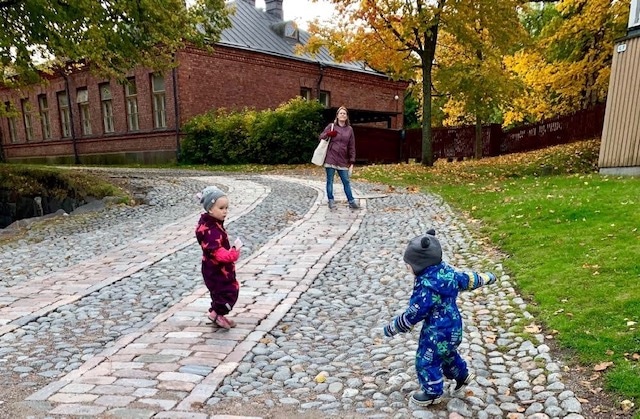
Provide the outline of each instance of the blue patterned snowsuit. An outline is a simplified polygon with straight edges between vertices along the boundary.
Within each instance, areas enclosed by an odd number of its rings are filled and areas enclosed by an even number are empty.
[[[468,373],[467,364],[458,353],[457,349],[462,340],[462,320],[456,302],[459,291],[476,289],[486,284],[494,283],[496,279],[492,273],[461,272],[456,270],[445,262],[428,267],[416,276],[414,287],[407,310],[401,315],[396,317],[385,329],[385,334],[390,336],[400,332],[408,332],[416,324],[423,321],[416,357],[415,366],[419,382],[424,392],[435,397],[439,396],[444,392],[443,376],[449,379],[464,380]]]

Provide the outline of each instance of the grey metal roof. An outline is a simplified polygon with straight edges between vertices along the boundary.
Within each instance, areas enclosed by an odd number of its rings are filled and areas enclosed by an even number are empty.
[[[344,63],[336,62],[326,48],[322,48],[316,55],[308,54],[297,55],[295,51],[296,41],[279,35],[273,27],[282,26],[284,22],[242,0],[236,0],[226,4],[232,11],[230,18],[233,27],[224,30],[218,43],[220,45],[260,52],[292,59],[323,64],[329,66],[376,75],[385,76],[362,63],[356,62]],[[298,40],[304,45],[310,37],[309,33],[298,28]]]

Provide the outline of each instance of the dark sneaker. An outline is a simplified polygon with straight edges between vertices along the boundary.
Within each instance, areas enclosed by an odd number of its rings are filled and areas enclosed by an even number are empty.
[[[336,207],[335,201],[333,199],[329,199],[331,200],[328,200],[328,205],[329,209],[335,209]]]
[[[461,380],[456,380],[456,387],[454,388],[454,392],[457,392],[465,387],[469,384],[475,379],[475,374],[471,373],[468,373],[465,379]]]
[[[419,406],[424,407],[440,403],[443,399],[439,396],[430,394],[426,394],[423,390],[412,394],[410,398],[410,401]]]
[[[353,202],[349,202],[349,207],[350,209],[359,210],[361,208],[354,200]]]

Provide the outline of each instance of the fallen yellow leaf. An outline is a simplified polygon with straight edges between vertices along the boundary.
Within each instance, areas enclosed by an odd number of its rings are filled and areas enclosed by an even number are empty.
[[[628,412],[634,407],[634,403],[630,400],[623,400],[621,403],[621,407],[623,411],[624,412]]]
[[[607,369],[609,367],[613,365],[613,362],[607,361],[609,362],[605,362],[598,364],[594,367],[594,371],[603,371]]]
[[[538,333],[541,331],[540,327],[533,323],[524,328],[525,331],[529,333]]]

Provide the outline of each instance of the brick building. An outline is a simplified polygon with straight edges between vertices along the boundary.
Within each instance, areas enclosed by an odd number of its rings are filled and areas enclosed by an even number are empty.
[[[402,127],[403,95],[408,83],[393,81],[386,76],[358,63],[336,63],[325,50],[315,56],[295,54],[296,45],[307,41],[309,36],[292,22],[282,20],[283,0],[266,0],[266,12],[255,8],[255,0],[238,0],[228,4],[235,10],[231,17],[232,27],[224,31],[213,52],[187,47],[177,53],[178,67],[161,74],[140,67],[128,74],[126,83],[97,78],[86,70],[79,70],[65,77],[49,77],[49,83],[21,89],[0,89],[0,106],[17,111],[0,120],[0,153],[5,161],[14,162],[81,163],[90,164],[133,162],[164,162],[176,159],[181,137],[180,127],[192,117],[214,108],[241,109],[246,107],[258,109],[274,108],[296,96],[322,101],[329,113],[343,104],[350,109],[350,117],[353,123],[373,123],[393,128]]]

